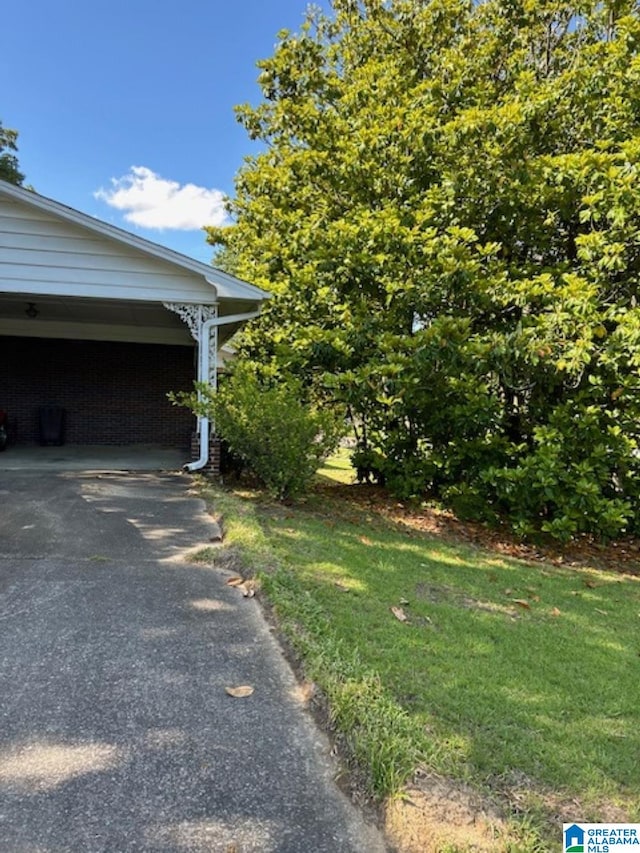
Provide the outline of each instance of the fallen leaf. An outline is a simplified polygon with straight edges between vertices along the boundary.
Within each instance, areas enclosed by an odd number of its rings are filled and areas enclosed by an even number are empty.
[[[595,612],[599,613],[601,615],[607,616],[608,614],[608,612],[597,608],[594,608]]]
[[[255,596],[255,585],[253,581],[246,581],[237,587],[242,591],[243,596],[246,598],[251,598]]]
[[[551,611],[551,615],[555,617],[557,617],[561,615],[561,611],[556,607],[554,607]]]
[[[399,603],[402,605],[408,605],[411,603],[405,598],[401,598]]]
[[[407,622],[408,618],[401,607],[393,607],[393,605],[390,609],[393,614],[399,621],[403,622]]]
[[[368,546],[374,545],[373,541],[368,537],[363,535],[359,537],[359,538],[362,544],[364,544]]]
[[[232,586],[239,586],[243,584],[244,583],[244,579],[243,578],[238,576],[234,576],[234,577],[229,578],[226,582],[227,585]]]
[[[505,589],[504,594],[508,596],[510,596],[513,594],[513,590],[511,589]]]
[[[585,587],[587,587],[593,589],[598,587],[597,583],[591,580],[584,580],[583,582]]]
[[[349,587],[338,581],[337,580],[334,584],[340,591],[345,592],[350,592],[350,591]]]
[[[512,602],[518,605],[523,608],[528,609],[532,608],[529,602],[523,599],[512,599]]]
[[[235,698],[245,698],[253,694],[254,688],[248,685],[242,685],[237,687],[226,687],[225,692],[229,695]]]

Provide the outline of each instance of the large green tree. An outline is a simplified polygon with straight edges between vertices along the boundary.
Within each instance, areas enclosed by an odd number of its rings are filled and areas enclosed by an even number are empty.
[[[24,175],[20,172],[19,167],[18,159],[16,155],[18,132],[4,127],[0,120],[0,179],[19,185],[21,185],[24,179]]]
[[[612,536],[639,528],[640,312],[637,302],[640,271],[640,20],[636,3],[487,0],[481,4],[451,0],[334,0],[332,16],[313,12],[299,34],[282,33],[273,57],[260,63],[263,103],[238,109],[249,136],[262,142],[262,152],[247,160],[237,177],[233,227],[209,230],[211,242],[225,247],[239,273],[271,290],[276,296],[246,334],[244,353],[260,364],[302,374],[308,382],[348,404],[359,438],[358,464],[402,494],[436,493],[466,514],[507,514],[522,533],[541,528],[564,538],[585,530]]]

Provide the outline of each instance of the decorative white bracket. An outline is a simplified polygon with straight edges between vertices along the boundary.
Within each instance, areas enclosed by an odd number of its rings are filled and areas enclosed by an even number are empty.
[[[206,327],[209,333],[209,342],[203,340],[204,325],[207,321],[218,318],[218,309],[216,305],[169,303],[163,303],[164,307],[178,315],[188,327],[191,334],[198,346],[198,372],[197,381],[202,382],[207,382],[215,388],[217,384],[217,367],[218,329],[217,325]],[[201,356],[203,348],[208,345],[208,371],[201,369],[205,362]]]

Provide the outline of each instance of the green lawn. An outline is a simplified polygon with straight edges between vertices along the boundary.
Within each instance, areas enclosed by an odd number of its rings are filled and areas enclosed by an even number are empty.
[[[337,452],[324,462],[318,473],[320,480],[349,485],[355,483],[355,472],[350,461],[351,450],[341,447]]]
[[[520,814],[547,834],[568,803],[565,820],[598,821],[613,813],[618,820],[640,821],[640,578],[588,569],[575,570],[515,561],[468,546],[447,543],[384,520],[372,511],[364,511],[325,487],[304,505],[280,508],[255,496],[220,495],[232,545],[245,549],[243,559],[258,568],[269,564],[262,583],[285,631],[306,663],[307,671],[329,697],[336,727],[345,732],[349,746],[379,797],[396,792],[417,764],[451,779],[465,780],[480,790],[500,793],[506,803],[516,791]],[[397,619],[391,608],[400,608],[407,621]]]

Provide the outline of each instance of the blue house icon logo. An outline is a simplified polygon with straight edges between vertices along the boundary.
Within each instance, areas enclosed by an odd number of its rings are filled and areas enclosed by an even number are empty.
[[[573,824],[564,831],[564,853],[584,853],[584,831],[580,826]]]

